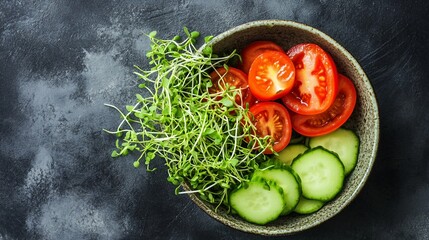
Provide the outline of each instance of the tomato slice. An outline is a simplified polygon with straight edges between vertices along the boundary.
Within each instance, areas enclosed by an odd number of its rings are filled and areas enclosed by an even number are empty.
[[[237,68],[229,67],[228,70],[223,67],[220,67],[213,71],[210,75],[213,85],[209,89],[209,93],[213,94],[221,92],[229,85],[230,87],[234,87],[241,90],[241,96],[237,94],[234,101],[245,108],[247,104],[249,107],[255,104],[256,99],[251,93],[249,89],[248,82],[248,76],[244,72]]]
[[[278,45],[273,42],[269,41],[255,41],[248,45],[241,51],[242,63],[240,67],[245,73],[248,73],[253,62],[255,58],[264,52],[268,50],[272,50],[279,51],[283,52],[283,49]]]
[[[276,100],[288,94],[294,85],[295,77],[295,68],[293,63],[289,57],[285,53],[277,51],[266,51],[259,55],[253,62],[250,69],[248,78],[250,91],[258,99],[264,101]]]
[[[325,111],[330,107],[336,96],[338,88],[338,77],[335,63],[329,55],[321,48],[315,44],[300,44],[291,48],[287,53],[295,65],[296,73],[295,84],[291,92],[283,98],[284,104],[291,110],[297,113],[305,115],[311,115],[321,113]]]
[[[272,147],[275,152],[279,152],[285,148],[290,141],[292,132],[292,128],[290,116],[286,108],[281,104],[274,102],[260,102],[251,107],[250,111],[253,116],[253,123],[256,128],[256,135],[260,137],[264,137],[270,134],[272,142]],[[271,149],[267,149],[263,152],[266,154],[272,154]]]
[[[303,115],[292,113],[291,114],[292,125],[295,131],[305,136],[309,136],[310,137],[323,135],[331,132],[337,129],[345,123],[351,115],[356,104],[357,95],[355,87],[352,81],[339,73],[339,90],[335,100],[329,109],[322,113],[314,115]]]

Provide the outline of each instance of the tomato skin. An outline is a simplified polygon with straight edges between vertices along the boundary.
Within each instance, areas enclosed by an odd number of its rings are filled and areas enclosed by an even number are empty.
[[[228,70],[223,67],[218,67],[215,72],[214,70],[210,75],[213,85],[213,86],[209,88],[209,92],[213,94],[223,91],[222,89],[226,87],[225,84],[236,87],[241,89],[242,98],[238,94],[236,97],[235,102],[240,105],[244,107],[247,105],[251,106],[256,103],[256,99],[251,93],[249,89],[248,82],[248,76],[244,72],[237,68],[229,67]],[[224,82],[220,82],[221,75],[223,79]]]
[[[278,45],[273,42],[269,41],[255,41],[245,47],[241,52],[242,62],[240,67],[245,73],[249,73],[249,72],[251,65],[257,56],[268,50],[272,50],[284,52],[282,48]]]
[[[258,56],[253,62],[250,69],[248,77],[249,87],[253,95],[258,99],[262,101],[270,101],[279,99],[288,94],[294,85],[295,77],[295,68],[293,63],[289,57],[283,52],[268,50]]]
[[[330,132],[334,131],[343,125],[350,117],[355,107],[357,99],[357,95],[355,87],[352,81],[343,75],[339,74],[339,88],[337,96],[330,108],[326,111],[322,113],[314,115],[302,115],[294,113],[291,113],[292,126],[294,130],[302,135],[310,137],[318,136],[330,133]]]
[[[250,112],[253,117],[253,123],[256,128],[256,135],[260,137],[264,137],[270,134],[273,141],[272,147],[275,152],[279,152],[285,148],[289,143],[291,138],[292,132],[292,126],[290,116],[288,111],[282,104],[275,102],[261,102],[256,104],[250,108]],[[271,149],[266,149],[263,154],[272,154]]]
[[[312,115],[321,113],[327,110],[334,100],[338,91],[338,75],[335,63],[328,53],[325,52],[322,48],[315,44],[309,43],[299,44],[291,48],[287,53],[295,65],[296,75],[295,80],[295,84],[291,92],[282,99],[284,104],[292,111],[304,115]]]

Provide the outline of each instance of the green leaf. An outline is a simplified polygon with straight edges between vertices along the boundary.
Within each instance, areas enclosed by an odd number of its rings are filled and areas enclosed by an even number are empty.
[[[191,180],[191,182],[194,182],[198,180],[199,176],[197,175],[195,175]]]
[[[233,106],[233,102],[228,98],[224,97],[220,102],[225,106],[227,107],[231,107]]]
[[[136,97],[140,102],[144,102],[145,101],[143,97],[141,96],[143,95],[137,94],[136,93]]]
[[[138,139],[137,140],[137,136],[136,132],[132,131],[134,132],[131,132],[130,140],[131,139],[133,141],[137,141]]]
[[[209,192],[208,194],[208,198],[210,203],[214,203],[214,199],[213,194]]]
[[[203,133],[205,135],[210,135],[214,133],[215,131],[215,130],[211,128],[207,128]]]
[[[149,107],[149,111],[151,112],[155,112],[157,110],[157,106],[153,105]]]
[[[155,158],[155,153],[153,152],[147,152],[145,160],[145,163],[148,164]]]
[[[129,155],[127,154],[129,153],[127,148],[124,148],[122,151],[122,155],[125,156]]]
[[[191,36],[187,27],[184,27],[183,30],[185,32],[186,36],[190,37]]]
[[[134,106],[130,105],[126,105],[126,110],[130,112],[134,110]]]
[[[211,46],[208,46],[204,47],[204,48],[202,52],[204,53],[202,54],[208,55],[212,54],[212,47]]]
[[[218,132],[214,132],[208,135],[213,139],[215,144],[217,144],[221,143],[222,139],[223,139],[222,135]]]
[[[172,40],[176,42],[180,41],[181,39],[182,38],[178,35],[174,36],[174,38]]]
[[[148,36],[151,38],[154,38],[156,36],[157,32],[158,31],[154,31],[150,32]]]
[[[208,201],[207,195],[206,197],[202,192],[200,195],[200,198],[205,201]]]
[[[235,167],[238,163],[238,159],[234,158],[230,160],[230,164]]]
[[[177,48],[176,44],[170,43],[167,47],[169,51],[176,51],[177,49]]]
[[[134,115],[136,118],[143,119],[145,116],[144,112],[138,111],[133,113],[135,114]]]
[[[133,164],[134,167],[137,168],[140,166],[140,162],[138,161],[134,161]]]
[[[168,107],[166,107],[162,109],[162,113],[164,116],[169,114],[170,110],[170,108]]]
[[[153,57],[154,53],[150,51],[151,52],[147,52],[146,54],[146,57],[149,58]]]
[[[212,83],[211,79],[207,79],[206,82],[206,87],[209,88],[213,86],[213,81]]]
[[[192,31],[190,35],[191,37],[191,38],[195,39],[199,37],[200,35],[201,34],[197,31],[193,31],[193,33]]]
[[[170,177],[167,178],[168,181],[174,185],[178,185],[179,183],[177,180],[170,176]]]
[[[129,140],[131,135],[131,132],[129,131],[127,131],[125,135],[124,140]],[[124,142],[123,144],[125,144]]]
[[[207,36],[204,38],[204,42],[206,43],[210,42],[213,38],[213,36]]]
[[[121,155],[115,150],[113,152],[112,150],[111,157],[115,158]]]

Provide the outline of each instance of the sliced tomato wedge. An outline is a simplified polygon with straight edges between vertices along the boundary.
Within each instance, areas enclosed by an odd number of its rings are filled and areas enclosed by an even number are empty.
[[[285,148],[290,141],[292,132],[292,128],[290,116],[286,108],[281,104],[274,102],[261,102],[256,104],[250,108],[250,112],[253,116],[253,123],[256,129],[256,135],[260,137],[264,137],[268,135],[271,136],[272,148],[275,152],[279,152]],[[272,150],[268,148],[263,152],[266,154],[272,154]]]
[[[249,107],[255,104],[256,99],[251,93],[249,89],[248,82],[248,77],[244,72],[237,68],[229,67],[228,70],[223,67],[220,67],[213,71],[210,75],[213,85],[209,89],[209,93],[219,93],[223,91],[227,88],[227,84],[230,87],[234,87],[241,90],[241,96],[237,94],[234,101],[245,108],[247,104]]]
[[[335,100],[328,110],[322,113],[314,115],[302,115],[294,113],[291,113],[292,126],[295,131],[305,136],[309,136],[310,137],[323,135],[331,132],[337,129],[347,121],[353,112],[356,104],[357,95],[355,87],[352,81],[348,78],[340,74],[339,75],[339,90]]]
[[[269,101],[278,99],[288,94],[294,85],[295,77],[295,68],[293,63],[289,57],[285,53],[277,51],[266,51],[257,57],[256,57],[251,66],[249,73],[249,87],[253,95],[258,99],[264,101]]]
[[[291,110],[297,113],[305,115],[311,115],[321,113],[327,110],[333,102],[336,96],[338,88],[338,78],[336,66],[331,57],[322,48],[315,44],[300,44],[291,48],[287,53],[295,65],[296,75],[295,80],[295,84],[291,92],[283,98],[284,104]]]
[[[278,45],[273,42],[269,41],[255,41],[248,45],[241,51],[242,63],[240,67],[245,73],[248,73],[253,62],[255,58],[264,52],[268,50],[272,50],[279,51],[283,52],[283,49]]]

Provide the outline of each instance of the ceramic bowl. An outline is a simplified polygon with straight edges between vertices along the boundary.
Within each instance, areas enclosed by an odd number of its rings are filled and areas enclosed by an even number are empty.
[[[358,194],[363,187],[369,175],[376,157],[379,138],[379,118],[377,102],[373,89],[365,73],[357,61],[347,50],[326,34],[312,27],[297,22],[278,20],[265,20],[247,23],[233,28],[215,37],[212,41],[214,51],[218,53],[228,53],[235,49],[239,51],[245,46],[256,40],[268,40],[273,41],[287,50],[294,45],[301,43],[316,43],[331,55],[337,65],[338,72],[348,76],[356,86],[358,98],[355,110],[345,127],[352,129],[358,134],[361,142],[357,165],[353,172],[346,178],[343,190],[335,199],[327,203],[317,212],[307,215],[289,214],[263,226],[258,225],[247,222],[235,215],[229,214],[223,209],[214,210],[214,206],[199,199],[197,195],[190,195],[191,199],[202,209],[213,218],[233,228],[246,232],[264,235],[285,235],[299,232],[316,226],[328,220],[343,210]],[[185,185],[185,189],[189,188]]]

